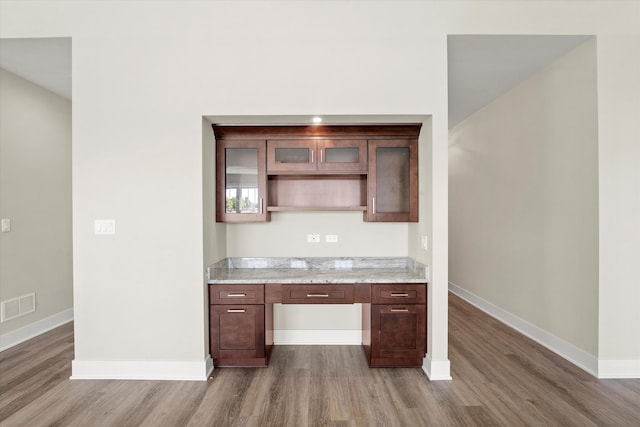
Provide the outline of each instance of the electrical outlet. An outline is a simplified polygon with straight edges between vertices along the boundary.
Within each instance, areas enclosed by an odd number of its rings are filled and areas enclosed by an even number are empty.
[[[325,237],[325,241],[328,243],[337,243],[338,241],[338,236],[336,235],[326,235]]]
[[[320,235],[318,234],[308,234],[307,237],[307,242],[312,243],[319,243],[320,241]]]
[[[107,220],[94,220],[94,234],[99,235],[104,235],[115,234],[115,220],[111,219]]]

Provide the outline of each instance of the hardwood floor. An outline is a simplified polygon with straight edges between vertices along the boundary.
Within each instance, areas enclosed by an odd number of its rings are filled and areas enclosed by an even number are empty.
[[[0,353],[0,426],[397,426],[640,426],[640,380],[598,380],[455,296],[449,295],[449,347],[453,381],[430,382],[420,369],[368,369],[362,349],[356,346],[275,346],[269,368],[218,368],[208,382],[83,380],[69,381],[73,353],[73,325],[69,324]]]

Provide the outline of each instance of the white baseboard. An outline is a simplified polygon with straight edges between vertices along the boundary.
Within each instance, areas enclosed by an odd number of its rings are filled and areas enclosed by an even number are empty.
[[[210,356],[205,360],[196,362],[190,361],[92,361],[72,360],[72,380],[104,380],[108,379],[129,380],[164,380],[187,381],[206,381],[213,370],[213,363]]]
[[[598,378],[605,379],[636,379],[640,378],[640,360],[601,360],[598,361]]]
[[[423,364],[422,368],[423,370],[431,381],[448,380],[452,380],[450,373],[450,360],[432,360],[428,353],[423,360]]]
[[[582,369],[598,378],[599,369],[597,357],[552,334],[549,332],[520,318],[501,308],[465,290],[449,281],[449,291],[465,300],[486,313],[516,330],[552,351]]]
[[[14,346],[37,336],[57,327],[72,321],[74,316],[73,309],[68,309],[15,330],[4,334],[0,335],[0,351],[3,351]]]
[[[362,341],[362,332],[359,330],[274,330],[274,344],[279,345],[361,345]]]
[[[212,375],[214,368],[213,360],[211,356],[209,355],[208,355],[205,361],[206,377],[207,379]]]

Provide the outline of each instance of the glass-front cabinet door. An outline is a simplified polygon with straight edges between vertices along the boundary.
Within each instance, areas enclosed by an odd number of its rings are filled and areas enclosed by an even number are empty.
[[[368,171],[367,196],[368,194],[366,221],[375,221],[418,222],[418,145],[416,139],[395,139],[393,140],[375,140],[369,141]]]
[[[363,139],[328,139],[326,140],[318,140],[317,147],[319,161],[317,166],[318,170],[327,171],[363,173],[367,173],[367,141]]]
[[[266,190],[266,175],[265,160],[266,146],[265,141],[218,141],[217,146],[217,222],[253,222],[268,221]]]
[[[277,172],[312,172],[316,170],[316,163],[318,160],[316,153],[316,140],[267,140],[267,167],[268,173]]]
[[[268,173],[331,172],[356,172],[367,173],[367,141],[363,139],[298,139],[296,140],[268,140],[267,145],[267,167]]]

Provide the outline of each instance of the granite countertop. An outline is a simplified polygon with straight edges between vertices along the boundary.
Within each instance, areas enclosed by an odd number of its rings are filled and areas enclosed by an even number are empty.
[[[373,257],[351,258],[317,257],[315,258],[226,258],[212,265],[207,268],[207,283],[212,284],[264,284],[269,283],[292,284],[339,284],[362,283],[427,283],[429,278],[429,267],[408,257]]]

